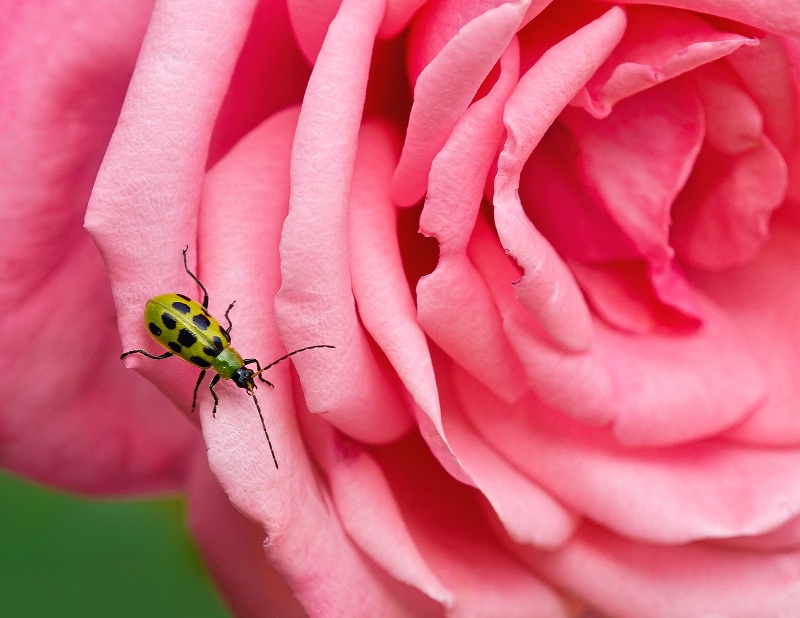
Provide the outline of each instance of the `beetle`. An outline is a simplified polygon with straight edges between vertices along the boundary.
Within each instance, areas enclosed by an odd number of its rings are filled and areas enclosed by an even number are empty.
[[[215,401],[211,416],[215,417],[219,400],[214,388],[220,379],[231,380],[240,388],[244,389],[254,400],[276,469],[278,465],[260,406],[254,392],[256,385],[255,378],[271,387],[275,386],[260,375],[266,370],[300,352],[317,348],[335,348],[335,346],[323,344],[309,346],[295,350],[262,367],[256,358],[244,359],[231,344],[232,324],[229,315],[236,301],[231,302],[224,314],[227,325],[225,329],[208,311],[209,295],[204,285],[187,266],[187,245],[183,250],[183,262],[185,271],[198,285],[203,293],[203,302],[199,303],[182,294],[168,293],[153,297],[147,301],[144,312],[144,322],[152,338],[168,351],[157,356],[140,349],[123,352],[119,359],[138,353],[155,360],[163,360],[174,355],[201,369],[194,391],[191,411],[195,410],[198,389],[208,369],[212,369],[216,373],[209,383],[209,389]],[[257,371],[247,367],[254,363]]]

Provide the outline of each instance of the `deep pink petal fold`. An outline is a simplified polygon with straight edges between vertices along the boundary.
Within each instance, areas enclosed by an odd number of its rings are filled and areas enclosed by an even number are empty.
[[[619,40],[626,24],[622,9],[613,8],[601,17],[548,50],[542,57],[520,80],[505,109],[504,118],[508,136],[499,158],[494,190],[494,216],[498,234],[505,249],[525,272],[514,288],[520,303],[534,318],[546,339],[565,350],[585,350],[591,340],[591,327],[588,310],[574,279],[564,263],[524,214],[518,196],[519,179],[526,160],[547,129]]]
[[[343,0],[287,0],[288,9],[293,32],[306,59],[311,63],[315,63],[330,25],[341,6]]]
[[[257,393],[278,462],[276,470],[252,399],[229,383],[218,386],[220,402],[216,418],[212,417],[206,388],[198,405],[211,469],[235,507],[265,530],[267,558],[310,616],[328,617],[334,609],[342,615],[364,614],[396,616],[407,615],[404,598],[389,586],[386,576],[350,542],[307,455],[295,414],[307,414],[300,383],[294,388],[289,366],[283,363],[268,371],[274,389],[262,388]],[[207,174],[200,225],[204,240],[200,271],[209,290],[222,290],[223,298],[239,299],[234,312],[234,341],[243,353],[268,361],[285,353],[275,323],[274,309],[267,299],[274,298],[281,281],[278,246],[289,203],[289,158],[298,112],[291,109],[270,118],[245,138]],[[337,351],[324,349],[305,352],[324,359],[324,353],[333,354]],[[233,208],[248,216],[230,217]],[[235,270],[225,266],[231,261],[238,264]]]
[[[324,413],[327,420],[352,437],[365,442],[382,442],[395,439],[411,427],[411,419],[393,383],[382,369],[357,318],[349,271],[348,213],[350,192],[371,53],[376,32],[383,15],[383,2],[376,0],[368,3],[345,1],[331,26],[309,82],[299,119],[291,156],[290,208],[284,224],[280,250],[282,282],[274,304],[280,336],[288,348],[294,349],[317,344],[329,344],[337,347],[335,354],[320,358],[297,357],[295,364],[307,387],[306,394],[309,407],[314,413]]]

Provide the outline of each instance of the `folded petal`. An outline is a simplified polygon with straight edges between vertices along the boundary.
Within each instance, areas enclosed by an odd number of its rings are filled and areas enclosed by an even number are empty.
[[[373,41],[383,13],[382,1],[369,3],[345,2],[330,28],[308,85],[296,132],[291,158],[290,210],[284,224],[280,249],[282,282],[275,301],[276,317],[282,340],[291,350],[322,342],[337,346],[336,354],[320,361],[298,357],[295,363],[307,387],[308,406],[312,411],[325,413],[328,420],[350,436],[370,443],[395,439],[410,427],[411,421],[392,383],[379,365],[357,319],[349,272],[348,213],[350,192]]]

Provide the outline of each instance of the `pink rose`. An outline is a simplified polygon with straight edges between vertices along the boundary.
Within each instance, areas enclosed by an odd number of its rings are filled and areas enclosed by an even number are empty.
[[[3,2],[0,35],[4,83],[0,99],[3,370],[0,463],[9,470],[63,488],[101,496],[186,491],[192,530],[232,610],[239,616],[447,616],[790,617],[800,613],[800,187],[800,10],[789,0],[676,2],[677,8],[648,4],[376,0],[260,2],[253,0],[163,0],[153,4],[63,0],[46,3]],[[220,318],[233,298],[233,345],[246,356],[268,362],[304,345],[333,344],[337,349],[308,351],[272,369],[258,393],[280,467],[276,470],[251,399],[225,381],[216,419],[207,387],[200,390],[197,415],[188,414],[197,370],[176,360],[117,359],[123,349],[158,350],[141,323],[146,299],[169,290],[199,297],[180,260],[185,246]]]

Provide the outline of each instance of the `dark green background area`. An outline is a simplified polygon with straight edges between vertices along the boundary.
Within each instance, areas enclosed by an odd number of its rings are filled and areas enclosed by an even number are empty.
[[[184,503],[178,500],[136,501],[92,501],[52,492],[0,473],[0,615],[12,618],[33,618],[54,616],[94,618],[159,617],[224,618],[229,615],[212,586],[186,529]]]

